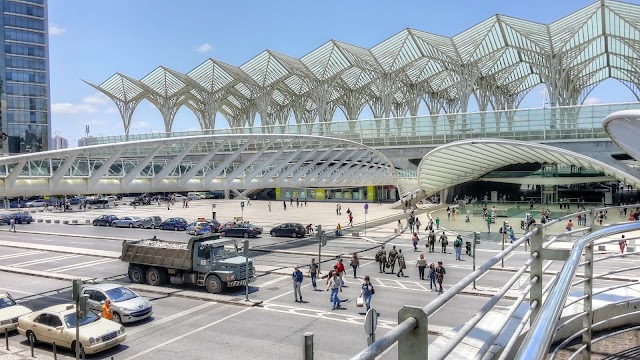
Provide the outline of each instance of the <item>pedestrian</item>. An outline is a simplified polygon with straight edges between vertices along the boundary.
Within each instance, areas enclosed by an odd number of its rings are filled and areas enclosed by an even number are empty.
[[[402,232],[402,225],[401,220],[398,220],[397,223],[397,233],[399,236]]]
[[[412,232],[413,234],[414,230],[415,221],[412,215],[407,219],[408,226],[410,230],[411,234]]]
[[[404,277],[405,276],[403,272],[404,269],[406,269],[406,264],[404,256],[402,253],[402,249],[399,249],[398,252],[398,260],[399,272],[397,273],[397,277],[403,276],[401,277]]]
[[[299,207],[300,205],[299,198],[296,198],[296,207]]]
[[[342,258],[340,258],[336,264],[336,270],[340,279],[341,279],[342,281],[345,270],[345,269]],[[341,285],[344,286],[344,283]]]
[[[486,221],[487,223],[488,234],[489,232],[490,234],[491,221],[492,221],[491,217],[487,217]]]
[[[424,258],[424,254],[420,254],[420,255],[416,263],[416,267],[418,267],[419,272],[419,276],[420,280],[424,280],[425,270],[427,263],[426,259]]]
[[[436,239],[435,232],[432,230],[431,230],[428,236],[428,242],[429,252],[431,253],[435,252],[435,243]]]
[[[417,233],[418,232],[414,232],[413,234],[412,241],[414,249],[414,252],[417,252],[418,250],[417,246],[419,239]]]
[[[420,218],[416,218],[415,223],[415,229],[416,233],[419,233],[419,228],[420,230],[421,223],[419,219]]]
[[[9,231],[13,231],[15,234],[16,230],[16,222],[14,218],[12,217],[9,222],[10,226],[10,227]]]
[[[295,302],[302,302],[301,285],[301,284],[303,280],[303,273],[300,271],[298,266],[295,266],[294,271],[292,275],[293,285],[294,290]]]
[[[471,214],[470,210],[468,210],[466,211],[465,222],[469,223],[467,222],[470,222],[470,214]]]
[[[353,227],[353,216],[351,212],[348,214],[349,226]]]
[[[451,220],[451,208],[449,207],[447,207],[447,216],[448,220]]]
[[[436,230],[439,230],[440,228],[440,221],[439,217],[436,217],[435,224],[436,222]]]
[[[285,212],[287,209],[287,205],[285,200],[283,200],[283,205]]]
[[[339,215],[339,204],[337,204],[336,207],[336,215]]]
[[[439,286],[439,290],[438,293],[441,294],[443,293],[443,288],[442,284],[443,284],[444,275],[446,274],[446,270],[445,269],[442,265],[442,261],[438,261],[438,265],[435,270],[436,276],[436,280]]]
[[[443,231],[438,241],[441,243],[441,252],[446,254],[446,248],[448,244],[448,239],[444,231]]]
[[[268,211],[271,212],[271,203],[269,200],[268,205]]]
[[[102,306],[102,318],[106,319],[107,320],[112,320],[113,318],[113,313],[111,307],[111,300],[108,298],[107,298]]]
[[[341,204],[338,204],[338,215],[341,215]]]
[[[456,239],[454,242],[454,248],[455,256],[456,260],[461,261],[461,250],[463,241],[461,235],[457,235]]]
[[[364,277],[364,283],[362,284],[362,288],[361,292],[360,297],[362,297],[367,311],[369,311],[371,307],[371,299],[373,294],[375,294],[375,290],[372,284],[371,284],[369,276],[368,275]]]
[[[250,198],[247,198],[247,206],[251,206]]]
[[[625,249],[627,245],[627,243],[625,239],[625,235],[622,235],[622,239],[620,242],[619,240],[620,254],[623,254]]]
[[[350,265],[353,269],[353,275],[354,279],[357,278],[357,269],[359,266],[359,259],[357,253],[354,252],[351,257],[350,261]]]
[[[566,230],[568,231],[572,231],[572,230],[574,226],[574,224],[573,224],[571,219],[570,219],[567,224],[566,226]]]
[[[392,250],[390,252],[389,250],[387,266],[389,268],[390,266],[391,270],[391,273],[394,273],[395,264],[398,254],[397,249],[396,251],[396,246],[393,246]]]
[[[305,197],[304,202],[304,206],[307,207],[307,200]]]
[[[338,223],[336,229],[336,236],[342,236],[342,228],[340,223]]]
[[[332,303],[332,310],[334,310],[341,307],[340,300],[338,296],[339,292],[342,292],[342,282],[338,276],[337,272],[333,272],[332,277],[328,281],[327,291],[331,290],[330,296],[330,300]]]
[[[318,264],[316,263],[314,258],[312,258],[311,261],[308,272],[311,278],[312,285],[315,292],[317,289],[317,278]]]
[[[435,266],[432,262],[429,267],[429,273],[430,287],[431,291],[434,291],[434,287],[435,285],[437,290],[436,282],[436,279]]]
[[[383,245],[380,250],[376,253],[375,259],[379,264],[379,272],[382,273],[386,273],[385,267],[386,267],[387,262],[387,258],[385,250]]]
[[[456,208],[452,208],[451,212],[452,218],[452,220],[455,220],[456,218]]]
[[[293,204],[293,200],[291,197],[290,199],[290,204],[291,208]]]

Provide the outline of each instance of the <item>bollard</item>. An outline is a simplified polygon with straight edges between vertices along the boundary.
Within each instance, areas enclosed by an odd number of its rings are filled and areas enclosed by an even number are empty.
[[[5,328],[5,332],[4,336],[5,334],[6,350],[8,351],[10,350],[9,347],[8,329],[9,328]]]
[[[314,334],[312,333],[306,332],[308,333],[304,333],[304,360],[313,360],[314,353],[313,346],[313,338]]]
[[[53,342],[53,354],[54,360],[57,360],[57,357],[56,344],[57,343]]]
[[[35,357],[34,354],[34,345],[33,340],[31,335],[29,338],[30,347],[31,351],[31,356],[32,358]]]

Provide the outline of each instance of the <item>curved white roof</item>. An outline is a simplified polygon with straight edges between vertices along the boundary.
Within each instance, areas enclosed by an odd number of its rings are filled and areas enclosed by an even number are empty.
[[[613,113],[606,117],[603,123],[603,127],[614,142],[619,146],[630,156],[640,162],[640,109],[636,110],[626,110]]]
[[[636,187],[640,186],[640,179],[632,175],[628,174],[613,166],[578,153],[547,145],[508,140],[488,139],[464,140],[443,145],[431,151],[423,157],[418,167],[418,181],[422,189],[428,194],[432,194],[449,187],[477,179],[490,172],[508,165],[530,163],[546,163],[581,167],[584,169],[599,172]]]

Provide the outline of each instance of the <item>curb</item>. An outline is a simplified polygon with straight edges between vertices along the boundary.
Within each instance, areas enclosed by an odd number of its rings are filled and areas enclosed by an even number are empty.
[[[138,239],[127,238],[111,237],[104,237],[92,235],[76,234],[69,234],[57,233],[47,232],[28,230],[22,230],[19,232],[30,234],[45,235],[65,237],[85,238],[105,240],[119,241],[132,240],[140,240]],[[72,225],[85,225],[83,224],[69,224]],[[8,230],[0,229],[2,231],[8,232]],[[51,220],[47,219],[47,223],[50,223]]]

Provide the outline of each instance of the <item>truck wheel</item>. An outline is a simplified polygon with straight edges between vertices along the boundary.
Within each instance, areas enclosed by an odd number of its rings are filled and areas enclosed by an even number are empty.
[[[220,293],[223,289],[223,285],[222,282],[218,276],[214,275],[210,275],[205,281],[205,285],[207,289],[210,293],[216,294]]]
[[[162,270],[155,267],[153,267],[148,269],[146,275],[147,283],[150,285],[155,286],[159,286],[163,284],[164,282],[165,277],[163,276],[163,272]]]
[[[128,276],[131,282],[138,284],[144,283],[145,277],[142,267],[135,266],[130,268],[128,272]]]

